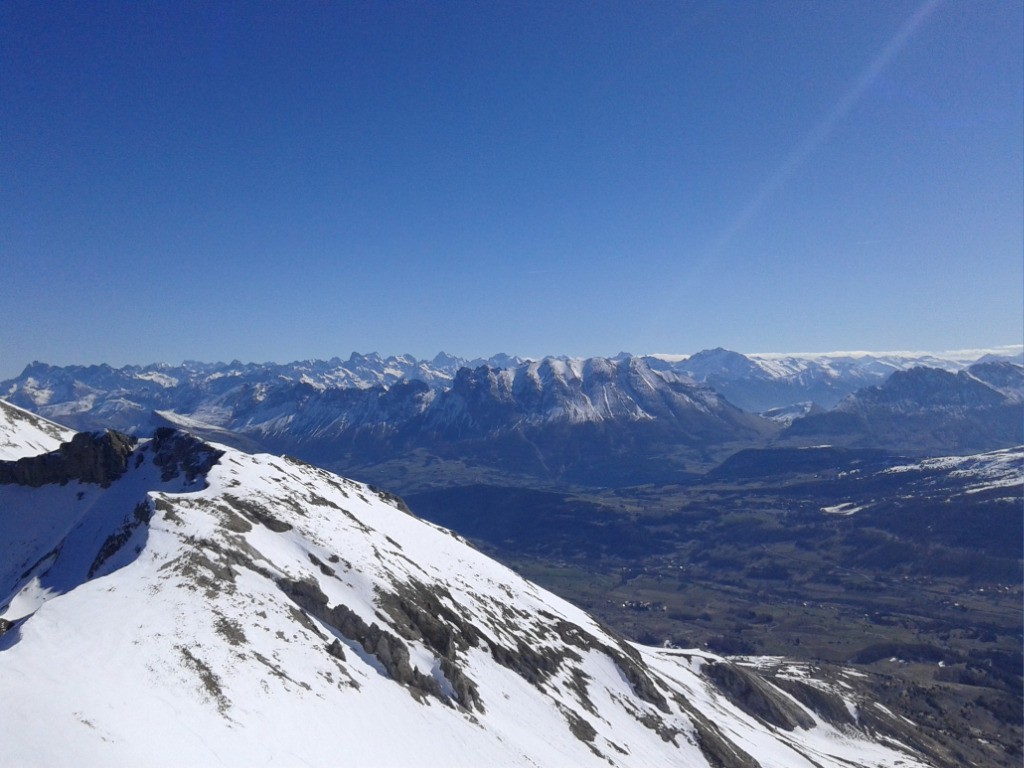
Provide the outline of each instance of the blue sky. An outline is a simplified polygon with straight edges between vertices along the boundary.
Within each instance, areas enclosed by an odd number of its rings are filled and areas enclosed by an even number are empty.
[[[1020,2],[754,2],[43,3],[8,0],[0,6],[0,376],[15,376],[27,362],[125,364],[188,359],[280,361],[372,351],[428,357],[442,349],[463,356],[691,352],[718,345],[742,351],[938,350],[1020,343],[1024,334],[1024,7]]]

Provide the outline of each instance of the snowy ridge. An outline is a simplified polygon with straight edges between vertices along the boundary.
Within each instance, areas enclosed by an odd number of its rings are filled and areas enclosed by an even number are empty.
[[[62,442],[70,440],[74,432],[0,399],[0,460],[8,461],[56,450]]]
[[[0,483],[0,607],[0,673],[6,691],[0,702],[5,759],[16,765],[338,765],[610,765],[765,766],[927,766],[891,740],[881,743],[856,726],[831,724],[782,690],[712,654],[640,648],[610,634],[583,612],[498,565],[446,530],[421,522],[386,494],[298,462],[204,444],[182,432],[165,428],[124,455],[116,479],[101,482]],[[734,693],[745,685],[761,693],[748,699]],[[89,440],[126,444],[110,435]]]

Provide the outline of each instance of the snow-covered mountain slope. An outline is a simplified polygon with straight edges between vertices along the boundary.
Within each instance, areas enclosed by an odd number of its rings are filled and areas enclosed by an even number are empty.
[[[974,378],[983,382],[999,392],[1013,402],[1024,402],[1024,365],[1011,363],[1006,361],[995,361],[975,364],[969,367],[966,371]]]
[[[452,534],[412,517],[394,497],[292,460],[211,446],[177,430],[164,429],[136,445],[116,433],[85,435],[36,461],[0,464],[0,672],[4,762],[13,765],[120,765],[597,766],[927,766],[899,744],[913,727],[895,717],[834,719],[813,710],[831,696],[827,712],[869,710],[842,686],[804,703],[751,672],[708,653],[639,647],[609,633],[586,614],[498,565]]]
[[[659,420],[669,423],[700,415],[718,419],[738,415],[739,411],[710,388],[698,385],[685,376],[671,372],[653,370],[644,358],[568,360],[548,358],[511,369],[480,368],[459,370],[451,388],[440,393],[425,414],[425,423],[444,432],[452,427],[484,434],[527,425],[654,421]]]
[[[62,443],[72,439],[73,431],[0,399],[0,460],[7,461],[56,450]]]
[[[781,424],[788,425],[792,423],[795,419],[816,413],[820,413],[824,411],[814,403],[810,401],[804,402],[782,407],[769,409],[761,414],[764,417]]]

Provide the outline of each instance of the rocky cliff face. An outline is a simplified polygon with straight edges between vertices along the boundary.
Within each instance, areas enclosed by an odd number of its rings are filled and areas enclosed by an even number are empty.
[[[133,438],[114,431],[108,431],[103,433],[79,433],[55,451],[35,457],[24,457],[15,461],[0,462],[0,483],[24,485],[34,487],[52,483],[66,484],[72,481],[97,484],[106,487],[125,473],[136,442]]]
[[[105,488],[124,475],[128,469],[138,442],[136,438],[109,430],[103,433],[78,433],[56,450],[48,453],[0,463],[0,484],[13,484],[34,487],[50,484],[66,485],[74,482],[100,485]],[[166,427],[157,429],[148,444],[153,463],[161,469],[161,477],[165,481],[182,476],[188,484],[207,472],[224,452],[213,448],[187,433]]]

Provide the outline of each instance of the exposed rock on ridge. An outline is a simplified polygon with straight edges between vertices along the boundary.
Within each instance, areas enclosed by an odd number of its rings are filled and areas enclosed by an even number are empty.
[[[64,484],[73,480],[98,484],[105,487],[124,474],[136,442],[135,438],[108,429],[105,433],[79,433],[57,450],[40,456],[22,458],[12,462],[0,462],[0,483],[25,485],[35,487],[52,483]]]
[[[184,474],[187,483],[192,483],[197,476],[205,475],[225,452],[215,449],[190,434],[171,428],[164,427],[156,430],[151,445],[153,453],[153,463],[162,468],[162,480],[167,481]]]

